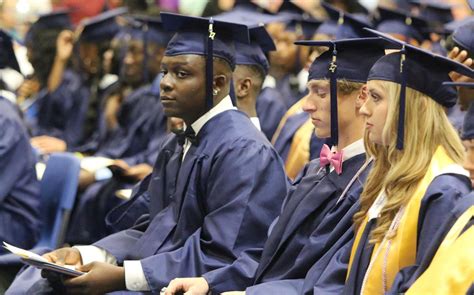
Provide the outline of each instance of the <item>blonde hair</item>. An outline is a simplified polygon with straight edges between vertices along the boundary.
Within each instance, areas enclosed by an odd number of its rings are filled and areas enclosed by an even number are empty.
[[[357,228],[361,225],[369,209],[383,188],[387,196],[387,201],[378,218],[376,227],[371,234],[371,243],[381,242],[387,232],[393,219],[401,207],[406,205],[415,191],[418,184],[426,173],[434,153],[438,146],[444,147],[449,157],[455,162],[461,164],[463,160],[464,150],[461,140],[446,116],[444,108],[429,97],[411,88],[406,88],[405,130],[404,137],[404,149],[400,151],[396,147],[399,107],[400,85],[394,82],[380,81],[382,87],[389,100],[388,112],[383,134],[383,138],[387,139],[384,145],[378,145],[370,142],[366,133],[365,142],[367,154],[375,158],[374,166],[369,174],[363,191],[360,198],[361,208],[354,216],[354,222]]]

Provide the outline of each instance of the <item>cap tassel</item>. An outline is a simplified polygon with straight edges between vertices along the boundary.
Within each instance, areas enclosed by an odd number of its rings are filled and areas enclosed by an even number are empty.
[[[215,37],[215,33],[213,27],[214,21],[212,17],[209,20],[209,35],[207,39],[207,43],[206,66],[206,106],[207,110],[211,110],[214,104],[213,101],[213,45],[213,41]]]
[[[337,53],[336,44],[334,44],[332,59],[329,67],[330,75],[330,96],[331,102],[330,100],[331,108],[331,137],[332,145],[337,146],[338,142],[338,119],[337,96]]]
[[[400,52],[401,52],[400,67],[401,79],[400,102],[399,114],[399,118],[397,134],[397,141],[396,148],[403,151],[404,143],[404,134],[405,116],[406,94],[406,76],[404,70],[404,65],[406,57],[406,50],[404,44]]]

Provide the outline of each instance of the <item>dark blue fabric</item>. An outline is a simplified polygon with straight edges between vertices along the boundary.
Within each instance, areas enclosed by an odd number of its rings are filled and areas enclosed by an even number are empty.
[[[408,282],[414,282],[413,276],[422,261],[434,255],[433,251],[433,247],[438,248],[446,233],[446,229],[443,234],[436,234],[444,224],[453,219],[450,213],[458,204],[462,203],[471,189],[470,181],[467,177],[458,175],[444,174],[435,178],[429,186],[422,200],[419,214],[418,225],[418,235],[416,256],[416,260],[415,264],[404,268],[399,272],[393,285],[390,291],[391,294],[397,294],[402,291]],[[364,276],[368,267],[373,250],[373,245],[369,243],[369,234],[371,230],[375,225],[375,218],[369,224],[362,235],[352,266],[348,280],[344,289],[344,294],[360,294],[360,290],[363,282]]]
[[[37,179],[35,170],[36,158],[29,142],[29,138],[20,118],[14,106],[4,98],[0,97],[0,208],[0,239],[17,246],[27,249],[33,247],[39,236],[40,230],[39,207],[40,203],[39,196],[39,191],[40,187]],[[4,253],[1,249],[0,253]]]
[[[88,105],[88,101],[91,91],[80,76],[76,73],[70,70],[65,70],[62,81],[59,87],[54,92],[49,92],[44,88],[38,96],[38,105],[39,109],[37,125],[32,126],[32,136],[47,135],[62,139],[66,142],[69,149],[79,146],[85,139],[83,136],[83,129]]]
[[[309,114],[304,112],[295,114],[289,117],[281,130],[279,135],[274,144],[275,148],[285,162],[287,160],[288,156],[294,136],[297,131],[309,118]],[[311,137],[311,141],[309,142],[310,154],[310,160],[318,157],[322,146],[326,141],[326,139],[320,139],[313,133]]]
[[[319,262],[318,267],[326,267],[330,257],[352,239],[352,216],[358,209],[357,201],[362,188],[362,184],[367,174],[368,168],[354,184],[349,193],[340,203],[336,204],[342,191],[363,164],[366,156],[362,154],[354,157],[344,162],[344,171],[342,175],[338,175],[334,172],[327,174],[325,168],[320,169],[318,160],[314,160],[307,167],[305,176],[300,180],[286,197],[281,213],[277,220],[273,222],[267,242],[258,256],[258,250],[254,249],[253,255],[242,256],[232,265],[203,275],[211,286],[213,294],[231,290],[246,290],[246,294],[268,294],[268,288],[274,283],[282,287],[282,280],[303,280],[308,271],[314,263]],[[290,290],[294,284],[288,281]],[[344,279],[337,283],[343,286]]]
[[[181,165],[181,147],[176,145],[176,135],[171,135],[160,151],[148,189],[150,196],[150,216],[146,227],[140,230],[128,230],[108,237],[94,244],[112,253],[121,262],[126,259],[140,259],[147,279],[153,292],[157,292],[172,279],[179,276],[197,276],[208,271],[230,264],[245,250],[263,246],[265,234],[268,226],[278,213],[281,202],[286,192],[286,179],[280,159],[262,134],[258,132],[244,114],[236,111],[227,111],[211,119],[198,134],[199,140],[198,146],[192,146]]]
[[[271,140],[282,118],[285,114],[287,110],[283,102],[280,93],[276,89],[268,87],[264,87],[257,98],[256,108],[257,116],[259,119],[262,131],[266,136],[268,140]]]
[[[474,138],[474,104],[472,101],[467,112],[464,118],[464,122],[462,130],[462,138],[463,140],[472,139]]]
[[[166,136],[166,119],[158,96],[151,91],[151,86],[144,86],[126,97],[122,104],[118,114],[119,126],[117,130],[110,131],[100,130],[100,135],[97,143],[98,149],[93,156],[102,156],[114,159],[123,159],[130,165],[136,165],[142,163],[153,165],[159,150],[159,146]],[[106,230],[105,223],[105,216],[112,208],[122,203],[120,199],[115,196],[115,190],[127,188],[131,185],[125,181],[113,180],[96,183],[86,189],[78,198],[71,220],[71,225],[68,230],[67,241],[81,244],[93,242],[112,232]],[[102,125],[105,130],[104,121]]]

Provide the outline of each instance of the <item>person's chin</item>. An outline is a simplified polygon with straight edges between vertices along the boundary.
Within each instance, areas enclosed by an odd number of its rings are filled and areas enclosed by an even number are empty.
[[[326,128],[315,127],[315,135],[319,138],[328,138],[330,137],[330,133],[329,130],[324,129]]]

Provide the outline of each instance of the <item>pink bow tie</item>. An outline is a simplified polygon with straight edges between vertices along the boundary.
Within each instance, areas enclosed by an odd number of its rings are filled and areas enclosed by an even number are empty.
[[[320,155],[320,166],[322,167],[331,164],[334,168],[337,174],[339,175],[342,173],[343,151],[338,152],[334,153],[332,152],[331,151],[328,145],[324,144],[321,150]]]

